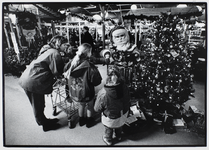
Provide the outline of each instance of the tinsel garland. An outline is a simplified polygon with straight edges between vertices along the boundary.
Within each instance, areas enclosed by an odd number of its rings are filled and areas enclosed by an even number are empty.
[[[85,20],[91,23],[93,23],[97,21],[95,20],[91,17],[85,16],[87,15],[82,15],[74,14],[72,13],[71,15],[79,18],[83,20]],[[116,22],[112,19],[108,18],[110,19],[106,19],[102,21],[96,22],[100,25],[105,21],[111,21],[112,24],[116,25]]]

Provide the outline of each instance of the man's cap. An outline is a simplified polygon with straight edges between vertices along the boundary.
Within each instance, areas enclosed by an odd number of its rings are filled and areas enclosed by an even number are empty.
[[[88,30],[89,30],[89,27],[85,26],[84,25],[83,29]]]

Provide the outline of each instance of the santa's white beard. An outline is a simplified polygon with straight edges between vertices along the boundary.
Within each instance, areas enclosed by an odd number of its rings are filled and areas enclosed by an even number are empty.
[[[130,43],[121,43],[116,45],[117,49],[117,50],[121,51],[125,51],[129,49],[130,45]]]

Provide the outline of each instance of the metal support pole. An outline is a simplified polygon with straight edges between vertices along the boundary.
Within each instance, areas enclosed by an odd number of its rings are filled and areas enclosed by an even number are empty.
[[[82,34],[81,31],[81,26],[79,21],[79,45],[81,45],[81,37],[82,39],[81,34]]]
[[[52,35],[55,36],[55,25],[53,20],[51,20],[51,25],[52,31]]]
[[[4,30],[7,42],[9,50],[11,47],[11,45],[9,40],[9,36],[7,31],[5,27],[4,26]]]
[[[18,40],[19,46],[22,47],[21,41],[20,38],[21,40],[20,34],[19,27],[16,23],[16,28]]]
[[[134,20],[135,30],[135,43],[137,46],[137,33],[138,29],[137,31],[137,25],[136,20]]]
[[[102,8],[100,4],[99,6],[100,6],[102,21],[102,31],[103,45],[103,49],[105,49],[105,23],[104,25],[105,17],[105,9],[103,5]]]

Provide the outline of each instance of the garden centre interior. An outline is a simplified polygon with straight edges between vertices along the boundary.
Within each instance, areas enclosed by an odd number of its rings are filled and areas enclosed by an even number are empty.
[[[125,51],[122,55],[135,65],[129,65],[135,71],[133,76],[128,73],[126,79],[129,83],[129,89],[132,95],[131,102],[134,110],[132,116],[135,120],[130,120],[129,124],[124,124],[122,141],[114,143],[114,147],[182,147],[203,147],[207,146],[207,132],[206,128],[207,108],[207,74],[207,3],[203,2],[195,2],[179,3],[169,2],[165,3],[159,2],[149,3],[141,2],[36,2],[27,3],[15,2],[2,2],[3,9],[2,22],[2,32],[3,80],[2,84],[3,88],[2,104],[3,108],[3,146],[9,147],[106,147],[106,145],[102,140],[102,136],[104,132],[104,128],[101,122],[100,114],[94,113],[95,124],[92,128],[77,125],[73,128],[69,127],[68,105],[61,94],[55,90],[51,94],[45,95],[45,113],[48,118],[59,118],[60,129],[43,132],[42,128],[36,124],[31,106],[23,90],[18,83],[20,76],[31,62],[37,58],[41,47],[48,43],[52,37],[59,35],[64,36],[67,40],[71,48],[71,53],[76,54],[77,49],[81,44],[83,27],[87,26],[92,37],[94,46],[94,51],[92,55],[97,58],[103,58],[103,54],[104,50],[111,50],[113,46],[111,42],[111,30],[117,26],[122,26],[128,31],[130,43],[135,44],[137,48],[143,55],[130,58]],[[95,87],[96,93],[103,87],[105,79],[107,75],[107,64],[99,63],[95,63],[102,77],[102,83]],[[65,106],[62,106],[56,101],[63,102]],[[120,55],[116,51],[114,54]]]

